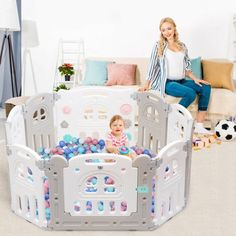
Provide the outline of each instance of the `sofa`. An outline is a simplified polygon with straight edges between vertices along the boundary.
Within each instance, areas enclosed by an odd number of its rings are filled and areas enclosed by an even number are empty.
[[[222,119],[226,119],[232,117],[236,117],[236,94],[234,82],[232,78],[233,65],[230,61],[224,60],[201,60],[201,58],[197,58],[192,60],[193,71],[198,77],[202,77],[210,82],[212,86],[212,91],[209,104],[208,113],[206,119],[206,125],[213,128],[218,121]],[[136,65],[135,81],[132,86],[129,84],[124,86],[131,86],[135,89],[137,89],[145,83],[145,79],[149,60],[148,58],[88,58],[87,61],[92,61],[111,62],[117,64]],[[195,117],[197,110],[197,97],[193,104],[190,105],[188,109],[192,114]],[[167,95],[165,99],[169,103],[178,103],[180,99],[175,97],[169,96]],[[89,68],[85,68],[84,71],[85,72],[82,81],[80,81],[80,85],[91,85],[83,82],[84,78],[86,75],[86,71]],[[93,78],[100,74],[100,71],[97,71],[97,73],[93,74]],[[120,85],[112,85],[118,87]]]

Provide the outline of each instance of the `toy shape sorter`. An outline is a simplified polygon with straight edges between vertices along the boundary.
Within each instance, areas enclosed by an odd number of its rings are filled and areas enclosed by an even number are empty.
[[[11,207],[14,213],[42,228],[54,230],[153,230],[183,210],[188,200],[191,162],[191,145],[193,120],[189,112],[183,107],[177,104],[167,104],[155,92],[136,93],[133,89],[127,88],[120,89],[103,87],[79,87],[79,88],[52,94],[52,93],[40,94],[31,98],[23,105],[15,106],[11,111],[6,122],[7,144],[7,151],[9,167],[11,198]],[[127,134],[131,145],[137,144],[138,146],[147,148],[156,155],[149,156],[144,154],[137,155],[133,160],[127,156],[102,152],[89,153],[76,155],[70,158],[55,154],[47,158],[37,153],[38,149],[44,147],[53,147],[68,134],[84,138],[89,137],[104,138],[109,128],[109,120],[115,114],[121,114],[125,120]]]

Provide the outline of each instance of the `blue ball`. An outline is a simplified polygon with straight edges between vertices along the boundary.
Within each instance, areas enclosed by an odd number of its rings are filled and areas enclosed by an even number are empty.
[[[78,144],[76,143],[78,143],[78,139],[75,137],[72,138],[72,143]]]
[[[59,142],[60,147],[64,147],[65,146],[65,142],[63,140]]]
[[[98,142],[99,145],[101,146],[105,146],[105,141],[102,139],[101,138]]]
[[[150,151],[148,149],[144,149],[143,154],[150,155]]]
[[[45,196],[45,200],[49,200],[49,193],[46,193]]]
[[[67,148],[64,150],[65,155],[68,155],[72,152],[71,149]]]
[[[97,147],[93,145],[92,144],[90,148],[92,152],[96,152],[97,151]]]
[[[84,147],[79,147],[78,150],[79,155],[80,154],[84,154],[86,150]]]

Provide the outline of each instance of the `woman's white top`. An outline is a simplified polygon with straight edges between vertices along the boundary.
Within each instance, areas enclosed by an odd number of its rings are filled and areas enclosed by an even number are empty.
[[[173,80],[179,80],[184,78],[185,77],[184,64],[184,53],[181,51],[175,52],[167,48],[166,55],[168,65],[167,68],[167,78]]]

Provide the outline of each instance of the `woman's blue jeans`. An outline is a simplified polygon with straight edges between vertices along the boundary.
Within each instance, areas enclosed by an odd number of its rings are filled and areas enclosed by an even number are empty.
[[[166,94],[176,97],[182,97],[182,98],[179,103],[180,104],[184,106],[186,108],[194,101],[197,95],[199,95],[198,108],[199,111],[206,111],[208,107],[210,96],[211,90],[211,86],[209,85],[201,84],[202,86],[197,85],[193,80],[188,80],[184,79],[178,80],[171,80],[167,79],[165,90]]]

